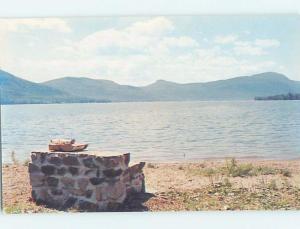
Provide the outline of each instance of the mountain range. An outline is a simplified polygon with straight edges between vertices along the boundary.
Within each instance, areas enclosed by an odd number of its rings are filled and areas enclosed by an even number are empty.
[[[2,104],[16,104],[39,103],[74,103],[103,102],[151,101],[182,101],[205,100],[250,100],[256,97],[260,97],[278,94],[293,93],[300,93],[300,81],[295,81],[291,80],[284,75],[274,72],[266,72],[249,76],[241,76],[225,80],[221,80],[203,83],[191,83],[181,84],[163,80],[159,80],[147,86],[140,87],[125,85],[121,85],[109,80],[101,80],[82,77],[65,77],[56,79],[41,83],[36,83],[22,79],[10,73],[0,70],[1,100]]]

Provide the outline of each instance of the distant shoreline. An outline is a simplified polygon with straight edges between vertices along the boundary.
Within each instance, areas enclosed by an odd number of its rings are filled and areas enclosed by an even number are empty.
[[[78,102],[58,103],[0,103],[0,105],[49,105],[62,104],[60,105],[69,104],[108,104],[127,103],[152,103],[157,102],[166,103],[170,103],[181,102],[179,103],[186,102],[247,102],[254,101],[252,102],[259,101],[299,101],[297,100],[264,100],[248,99],[244,99],[246,100],[240,99],[242,100],[163,100],[143,101],[120,101],[100,102]]]
[[[262,97],[255,97],[255,100],[260,101],[277,100],[300,100],[300,94],[290,93],[286,94],[282,94],[270,96]]]

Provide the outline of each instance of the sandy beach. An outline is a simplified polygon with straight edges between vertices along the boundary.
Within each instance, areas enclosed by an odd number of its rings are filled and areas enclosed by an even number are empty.
[[[230,159],[226,160],[206,160],[193,163],[146,163],[144,170],[146,182],[146,193],[137,196],[128,200],[120,211],[184,211],[207,210],[291,210],[300,209],[300,160],[281,161],[265,160],[241,160]],[[14,163],[16,164],[3,165],[3,203],[6,213],[58,212],[58,210],[36,205],[31,199],[31,188],[29,183],[28,168],[26,164]]]

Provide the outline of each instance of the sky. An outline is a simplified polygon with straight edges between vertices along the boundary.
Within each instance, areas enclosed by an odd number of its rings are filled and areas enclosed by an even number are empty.
[[[68,76],[112,80],[118,83],[139,86],[150,84],[160,79],[181,83],[204,82],[226,79],[238,76],[249,75],[269,71],[279,72],[294,80],[300,80],[300,33],[299,29],[300,21],[300,16],[291,14],[280,15],[225,15],[128,17],[93,17],[0,19],[0,68],[22,78],[36,82],[42,82],[57,78]]]

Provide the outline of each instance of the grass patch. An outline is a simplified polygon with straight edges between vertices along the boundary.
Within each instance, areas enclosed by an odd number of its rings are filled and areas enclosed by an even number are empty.
[[[12,151],[10,155],[12,163],[15,165],[18,165],[19,163],[19,162],[16,157],[15,151]]]
[[[9,206],[5,207],[4,208],[4,212],[8,214],[17,214],[22,213],[24,212],[24,208],[26,208],[22,205],[16,204],[12,205]]]
[[[300,209],[300,189],[295,187],[278,187],[274,179],[259,185],[254,188],[233,187],[230,183],[227,177],[222,182],[218,182],[199,189],[184,192],[175,190],[165,193],[165,197],[172,203],[175,203],[173,210],[186,210],[190,211],[201,210],[293,210]]]
[[[27,159],[23,162],[23,166],[24,166],[28,167],[30,162],[30,161],[31,160]]]
[[[150,163],[147,163],[147,168],[152,168],[153,169],[157,168],[154,164]]]
[[[292,176],[291,172],[287,169],[280,169],[280,174],[281,174],[286,177],[291,177]]]
[[[226,160],[224,165],[213,167],[203,167],[191,168],[186,171],[192,175],[197,175],[209,177],[217,176],[218,175],[232,177],[245,177],[263,175],[273,175],[280,174],[286,177],[290,177],[292,176],[291,172],[287,169],[279,169],[267,166],[255,166],[251,163],[239,163],[233,158],[229,160]]]
[[[268,184],[268,188],[272,190],[278,190],[277,184],[275,180],[273,178]]]
[[[249,163],[247,164],[238,164],[236,160],[233,157],[230,161],[226,161],[226,172],[228,176],[237,177],[253,176],[253,169],[254,169],[253,165]]]

